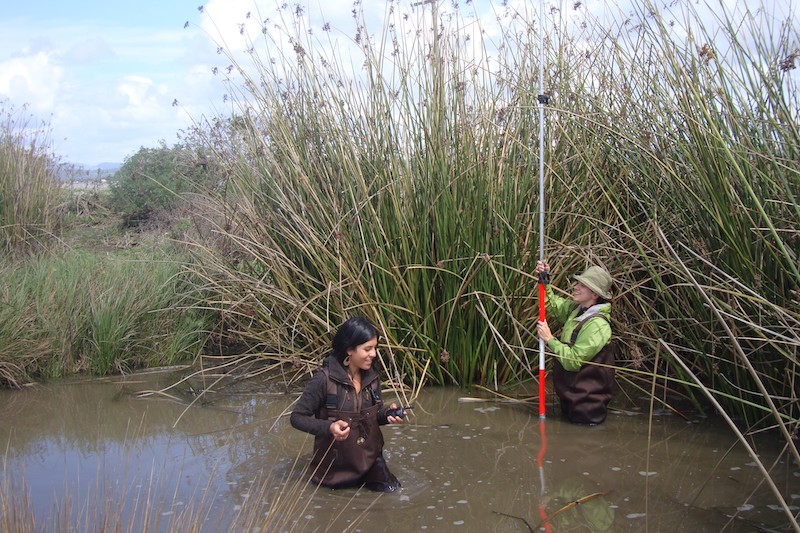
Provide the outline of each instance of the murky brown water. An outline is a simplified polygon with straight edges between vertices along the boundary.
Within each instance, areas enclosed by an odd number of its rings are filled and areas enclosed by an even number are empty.
[[[206,531],[260,528],[299,531],[560,531],[726,531],[791,530],[772,492],[763,483],[754,462],[720,422],[707,420],[691,423],[669,415],[655,416],[650,426],[647,414],[613,413],[604,425],[590,428],[570,425],[553,417],[541,422],[534,409],[518,404],[458,401],[469,393],[454,389],[430,388],[422,392],[409,425],[384,427],[387,462],[404,486],[398,493],[381,495],[357,490],[334,491],[306,486],[294,463],[304,464],[310,455],[311,438],[291,428],[286,414],[296,395],[269,394],[256,391],[214,395],[213,401],[185,411],[187,403],[163,398],[136,399],[130,392],[161,387],[166,376],[155,374],[105,380],[64,381],[19,391],[0,391],[0,444],[4,451],[0,482],[7,499],[24,500],[36,515],[36,531],[66,530],[65,521],[92,532],[100,517],[116,516],[122,522],[121,530],[175,530],[179,524],[201,524]],[[774,466],[773,475],[796,515],[800,508],[800,470],[782,459]],[[758,440],[758,450],[768,468],[780,452],[777,438],[766,436]]]

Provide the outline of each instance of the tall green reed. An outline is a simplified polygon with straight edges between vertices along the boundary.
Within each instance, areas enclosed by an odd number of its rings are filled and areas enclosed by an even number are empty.
[[[530,305],[517,297],[527,292],[530,253],[525,244],[532,236],[519,230],[531,226],[528,206],[533,204],[530,148],[509,131],[499,137],[492,131],[496,113],[483,114],[486,105],[495,110],[494,89],[486,83],[480,70],[461,70],[457,37],[428,30],[426,46],[389,33],[380,44],[361,37],[366,75],[353,81],[335,58],[309,59],[315,43],[296,43],[297,61],[275,64],[254,57],[259,79],[246,78],[248,108],[242,112],[243,135],[250,143],[250,152],[241,155],[231,187],[235,218],[226,219],[239,264],[223,256],[205,255],[209,279],[222,290],[228,314],[254,316],[266,327],[245,331],[256,351],[278,356],[296,353],[303,359],[323,352],[330,329],[350,313],[363,312],[381,324],[390,356],[387,366],[394,377],[420,380],[428,375],[438,382],[506,382],[510,376],[520,380],[528,368],[524,356],[499,337],[513,336],[518,347],[525,333],[513,319],[512,308],[521,311]],[[497,109],[512,131],[521,126],[532,130],[527,112],[512,117]],[[481,307],[484,319],[475,321],[474,307]],[[502,346],[503,360],[495,362],[496,347]],[[398,48],[381,55],[377,47]],[[520,93],[529,105],[534,96]],[[490,334],[489,322],[499,335]],[[512,256],[514,268],[506,266]]]
[[[600,130],[607,139],[604,154],[611,171],[597,174],[599,188],[607,192],[612,205],[620,212],[621,236],[642,255],[638,289],[634,294],[642,303],[639,323],[656,323],[656,328],[642,341],[652,351],[652,339],[663,339],[700,368],[709,385],[726,396],[745,400],[735,406],[747,425],[757,425],[772,415],[763,409],[771,396],[780,397],[785,421],[797,420],[796,387],[798,314],[792,311],[798,299],[792,288],[799,282],[797,265],[798,219],[795,199],[800,181],[796,165],[797,141],[796,80],[781,63],[791,52],[787,45],[798,37],[792,25],[770,27],[754,10],[734,19],[732,13],[723,13],[721,31],[712,35],[692,11],[679,26],[689,28],[683,40],[665,17],[653,16],[650,23],[618,36],[615,64],[626,66],[622,83],[610,83],[591,103],[593,114],[610,116],[613,124]],[[762,409],[749,409],[751,400],[762,405]],[[746,360],[736,356],[741,345]],[[759,382],[770,383],[761,391]],[[631,94],[620,102],[619,94]],[[759,53],[750,55],[752,45]]]
[[[210,305],[224,313],[228,331],[250,347],[250,353],[288,362],[314,364],[325,349],[331,331],[348,313],[363,312],[378,322],[385,336],[385,363],[392,379],[509,387],[528,381],[536,340],[530,333],[536,319],[535,282],[531,274],[537,254],[537,68],[539,31],[545,31],[547,109],[546,249],[557,287],[566,288],[572,275],[593,262],[607,267],[618,282],[613,326],[626,347],[620,365],[658,373],[666,385],[680,383],[701,408],[703,403],[680,366],[654,368],[659,342],[667,342],[749,427],[797,424],[797,299],[798,185],[795,57],[789,43],[798,40],[792,21],[763,32],[765,11],[746,11],[706,30],[703,18],[689,8],[677,25],[650,4],[629,16],[600,21],[578,6],[567,16],[552,12],[545,21],[500,7],[496,42],[481,34],[482,23],[439,11],[436,3],[421,16],[398,9],[379,36],[369,34],[356,8],[354,65],[331,51],[328,28],[308,28],[302,15],[285,9],[282,21],[257,28],[248,44],[248,60],[227,54],[241,83],[230,86],[240,113],[234,135],[247,148],[226,154],[234,166],[226,196],[216,204],[219,241],[198,245],[199,273],[216,295]],[[649,380],[643,373],[620,373],[625,380]],[[418,17],[418,33],[399,22]],[[725,51],[703,47],[725,42]],[[768,397],[781,399],[773,410]]]
[[[792,72],[797,54],[791,49],[799,34],[790,21],[771,22],[762,10],[718,11],[717,30],[706,29],[707,21],[690,7],[677,22],[646,4],[638,14],[639,24],[623,24],[607,47],[607,71],[593,70],[596,59],[575,54],[574,64],[584,75],[570,75],[570,90],[585,96],[562,111],[580,120],[590,116],[589,126],[577,131],[567,126],[555,135],[562,141],[558,164],[568,162],[564,175],[577,176],[570,189],[583,204],[579,217],[593,228],[562,240],[571,247],[597,237],[621,258],[623,297],[617,300],[615,316],[629,346],[646,355],[658,352],[660,343],[669,347],[668,368],[656,368],[665,381],[681,382],[689,396],[712,394],[748,432],[757,427],[774,427],[787,440],[787,451],[800,461],[790,435],[798,428],[797,366],[798,362],[797,266],[798,224],[796,197],[800,186],[797,158],[797,78]]]
[[[0,251],[6,254],[13,250],[31,246],[47,244],[60,226],[61,215],[58,209],[59,201],[59,181],[56,174],[57,161],[51,153],[48,124],[35,124],[35,119],[25,114],[26,108],[16,109],[7,102],[0,100]]]

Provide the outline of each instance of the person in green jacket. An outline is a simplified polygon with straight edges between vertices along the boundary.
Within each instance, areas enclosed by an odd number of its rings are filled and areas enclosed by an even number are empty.
[[[612,335],[610,320],[612,279],[608,272],[599,266],[591,266],[576,277],[571,298],[564,298],[555,294],[549,284],[546,288],[546,315],[560,321],[563,325],[560,339],[553,335],[547,321],[537,322],[537,334],[555,356],[553,375],[554,388],[561,402],[562,414],[571,422],[581,424],[599,424],[606,420],[607,406],[611,399],[614,383],[614,355],[609,345]],[[546,262],[538,261],[536,268],[536,274],[549,273],[550,267]]]

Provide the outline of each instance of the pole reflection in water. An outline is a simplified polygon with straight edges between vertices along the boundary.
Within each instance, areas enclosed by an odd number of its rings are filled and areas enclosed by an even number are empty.
[[[408,424],[384,426],[386,460],[403,485],[397,493],[379,495],[366,491],[317,489],[307,484],[302,472],[311,457],[311,440],[290,426],[286,415],[297,395],[270,393],[262,384],[252,384],[250,391],[225,391],[209,396],[213,402],[184,411],[191,398],[182,403],[162,398],[137,399],[132,392],[164,386],[147,375],[123,379],[52,383],[20,391],[0,391],[0,439],[5,453],[0,475],[0,499],[18,502],[24,486],[30,495],[26,505],[37,515],[37,524],[48,530],[71,504],[74,518],[94,507],[115,512],[123,524],[139,524],[146,503],[149,515],[160,517],[162,531],[171,517],[193,514],[200,523],[196,530],[223,531],[246,515],[250,525],[262,527],[279,514],[286,520],[281,530],[360,531],[530,531],[526,522],[539,531],[645,531],[647,523],[661,531],[746,531],[785,528],[786,521],[750,458],[723,425],[711,419],[690,423],[667,413],[657,413],[650,428],[647,415],[612,412],[604,425],[592,427],[574,426],[552,416],[546,422],[538,416],[536,405],[493,402],[459,402],[464,390],[431,387],[422,391]],[[793,508],[800,506],[800,479],[797,469],[781,455],[777,439],[757,435],[759,449]]]
[[[540,448],[537,457],[537,464],[539,472],[541,491],[540,499],[539,514],[546,532],[552,531],[545,506],[548,500],[544,472],[544,460],[547,448],[547,444],[545,420],[541,415],[539,422]]]

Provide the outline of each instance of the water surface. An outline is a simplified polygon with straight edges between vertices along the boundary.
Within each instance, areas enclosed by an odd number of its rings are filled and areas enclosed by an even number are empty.
[[[66,530],[67,521],[79,530],[95,530],[97,522],[114,518],[117,530],[175,530],[192,525],[206,531],[259,528],[299,531],[615,531],[726,531],[791,530],[773,492],[765,485],[755,462],[720,421],[700,418],[691,421],[663,412],[652,418],[629,407],[612,413],[604,425],[593,427],[575,426],[559,420],[554,412],[542,422],[533,405],[468,400],[475,394],[452,388],[428,388],[421,393],[408,425],[383,427],[388,465],[404,485],[398,493],[377,495],[366,491],[317,489],[306,484],[300,468],[310,457],[312,438],[291,428],[287,417],[297,393],[249,383],[233,392],[228,388],[204,396],[187,410],[193,391],[188,385],[165,394],[139,398],[136,391],[158,390],[176,376],[154,373],[110,379],[61,381],[17,391],[0,391],[0,439],[5,453],[0,476],[0,490],[16,509],[27,508],[36,515],[36,531]],[[765,434],[757,439],[758,451],[796,515],[800,508],[800,471],[780,455],[780,441]]]

